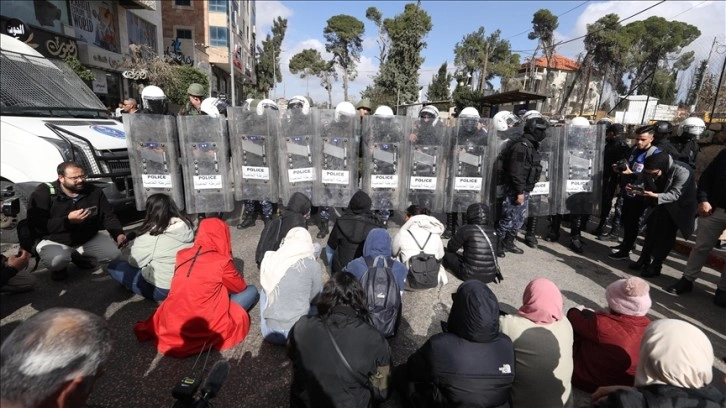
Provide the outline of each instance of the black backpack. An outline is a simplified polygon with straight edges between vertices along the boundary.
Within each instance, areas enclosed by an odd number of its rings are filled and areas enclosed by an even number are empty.
[[[395,335],[397,324],[401,309],[401,298],[399,289],[394,275],[385,256],[378,256],[374,259],[367,256],[364,258],[368,267],[367,272],[361,277],[360,281],[363,288],[366,293],[367,300],[367,304],[372,324],[386,337],[391,337]],[[383,266],[377,266],[379,259],[383,259]]]
[[[431,236],[430,232],[423,246],[419,244],[415,237],[410,230],[407,230],[420,250],[419,254],[410,257],[408,261],[408,269],[409,269],[407,282],[411,289],[427,289],[436,287],[438,284],[438,277],[440,266],[440,262],[434,255],[424,253],[424,249]]]

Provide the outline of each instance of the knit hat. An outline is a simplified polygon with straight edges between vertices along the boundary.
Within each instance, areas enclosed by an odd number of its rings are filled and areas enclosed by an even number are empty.
[[[644,168],[647,170],[660,170],[664,173],[667,171],[670,165],[670,155],[664,152],[660,152],[652,155],[648,157],[644,160]]]
[[[614,312],[625,315],[638,316],[645,316],[651,307],[651,299],[649,295],[649,284],[643,279],[636,277],[632,277],[625,279],[620,279],[610,284],[606,290],[606,297],[609,308]]]

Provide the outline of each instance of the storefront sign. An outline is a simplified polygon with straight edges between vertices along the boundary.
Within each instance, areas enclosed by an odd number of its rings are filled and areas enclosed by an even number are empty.
[[[66,0],[37,0],[33,1],[23,0],[2,0],[2,14],[10,19],[16,19],[21,21],[27,25],[32,25],[58,33],[62,32],[63,25],[69,25]],[[2,32],[9,35],[4,29]],[[20,40],[25,42],[25,39]]]
[[[117,10],[116,2],[110,1],[101,1],[71,0],[69,1],[73,25],[76,30],[76,35],[81,39],[88,43],[112,52],[120,52]]]
[[[76,42],[73,38],[67,37],[26,23],[17,19],[0,16],[0,32],[10,35],[24,42],[44,56],[50,58],[64,59],[69,56],[78,57],[78,52]],[[24,36],[20,33],[24,31]],[[13,31],[17,35],[12,35]]]
[[[79,60],[85,65],[116,72],[123,72],[123,59],[122,55],[115,53],[84,43],[79,43]]]
[[[8,35],[21,41],[27,40],[30,33],[30,29],[21,21],[17,19],[10,19],[5,22],[5,26],[3,32]]]
[[[94,93],[101,94],[108,94],[108,84],[106,74],[105,72],[95,69],[93,70],[95,78],[92,82],[92,89]]]

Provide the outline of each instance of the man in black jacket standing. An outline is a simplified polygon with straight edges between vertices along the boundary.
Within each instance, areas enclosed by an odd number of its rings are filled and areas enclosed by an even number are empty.
[[[51,272],[51,279],[62,280],[67,277],[67,266],[72,262],[82,269],[96,268],[98,262],[109,262],[121,256],[118,246],[127,240],[121,224],[102,190],[86,181],[85,171],[78,163],[67,161],[57,165],[58,181],[40,184],[31,195],[27,213],[29,226],[35,237],[40,240],[36,246],[41,261]],[[102,229],[107,230],[111,237],[97,233]]]
[[[693,283],[697,278],[712,249],[717,242],[719,237],[726,228],[726,181],[726,149],[723,149],[705,169],[698,182],[697,195],[698,203],[697,212],[699,216],[698,221],[698,227],[695,245],[690,253],[683,276],[678,282],[666,289],[670,293],[678,295],[691,292],[693,288]],[[726,307],[726,269],[722,269],[714,300],[716,306]]]
[[[549,123],[541,117],[528,119],[525,123],[523,137],[517,142],[511,146],[504,163],[505,178],[507,191],[503,202],[502,213],[496,229],[500,240],[496,256],[505,257],[505,251],[517,254],[525,252],[514,244],[517,231],[523,224],[527,216],[529,194],[539,179],[541,172],[541,161],[538,152],[539,143],[544,140]]]
[[[600,220],[599,224],[593,234],[602,240],[612,237],[616,239],[620,228],[620,209],[617,205],[622,203],[616,203],[616,208],[612,223],[612,229],[606,233],[604,230],[607,223],[610,211],[612,207],[612,202],[619,183],[619,174],[613,168],[617,163],[628,156],[630,148],[622,137],[624,130],[623,124],[610,124],[606,130],[606,143],[603,150],[603,161],[602,198]]]

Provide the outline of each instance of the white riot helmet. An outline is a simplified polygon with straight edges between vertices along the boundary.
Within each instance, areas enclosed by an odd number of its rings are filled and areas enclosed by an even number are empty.
[[[200,110],[204,113],[212,117],[220,117],[220,112],[216,106],[218,99],[214,97],[210,97],[204,99],[201,104]]]
[[[269,99],[263,99],[258,102],[258,103],[255,109],[256,109],[256,113],[260,116],[264,114],[265,109],[270,109],[276,111],[280,110],[278,106],[273,100]]]
[[[307,115],[310,111],[310,104],[307,98],[303,96],[294,96],[288,101],[287,105],[288,107],[288,111],[292,111],[294,109],[301,109],[303,115]]]
[[[434,126],[438,123],[439,119],[439,110],[435,106],[431,105],[426,105],[428,106],[423,107],[419,113],[419,118],[430,117],[430,126]]]
[[[589,128],[590,124],[589,120],[583,117],[576,117],[571,120],[570,125],[570,126],[577,127]]]
[[[530,110],[526,112],[521,116],[523,122],[525,122],[529,119],[536,118],[541,118],[543,117],[541,113],[539,111],[535,110]]]
[[[386,118],[393,118],[394,114],[392,110],[389,106],[384,105],[380,105],[374,112],[374,116],[378,116]]]
[[[241,107],[243,111],[249,111],[253,101],[255,100],[252,98],[248,98],[250,99],[246,99],[244,103],[243,103]]]
[[[697,139],[702,135],[706,128],[705,123],[703,120],[697,117],[689,117],[684,120],[679,126],[677,132],[679,137],[687,134]]]
[[[461,118],[474,118],[479,119],[480,117],[479,112],[473,107],[466,107],[459,113],[458,117]]]
[[[335,121],[337,122],[341,121],[342,117],[354,117],[357,115],[355,106],[351,102],[343,101],[338,104],[335,108],[335,114],[334,112]]]
[[[521,119],[517,116],[510,112],[505,110],[506,111],[501,111],[494,115],[492,121],[496,130],[502,132],[506,131],[511,128],[515,127],[521,123]]]
[[[151,85],[145,87],[142,91],[141,96],[144,107],[148,113],[161,114],[165,114],[167,110],[166,96],[162,89],[157,86]]]

